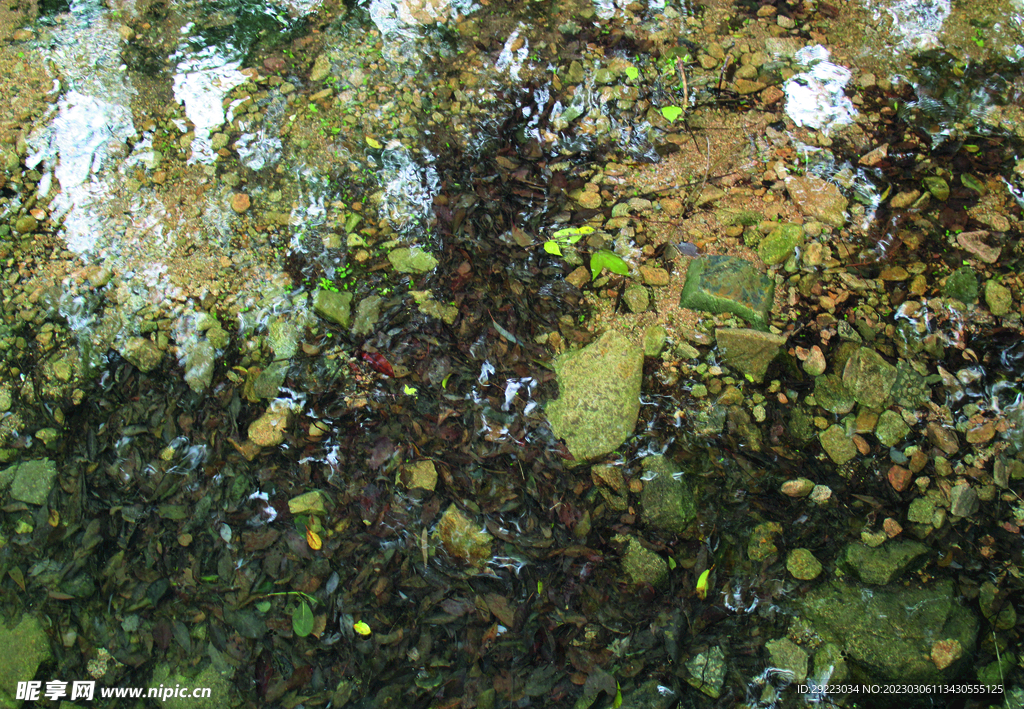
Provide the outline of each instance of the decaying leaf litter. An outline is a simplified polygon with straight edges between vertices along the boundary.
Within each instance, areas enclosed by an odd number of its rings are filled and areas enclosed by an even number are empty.
[[[813,150],[786,138],[777,90],[786,70],[766,62],[753,73],[764,86],[747,94],[741,56],[716,57],[694,42],[670,42],[638,26],[657,12],[633,9],[604,22],[583,10],[523,8],[535,30],[529,41],[562,70],[548,73],[541,55],[523,63],[521,82],[480,98],[484,116],[458,115],[475,64],[527,46],[515,15],[485,8],[471,28],[437,29],[433,75],[454,79],[403,106],[426,126],[417,140],[439,185],[418,217],[394,230],[375,217],[380,187],[364,173],[406,159],[386,140],[388,116],[345,122],[338,110],[359,98],[359,89],[342,83],[276,128],[296,153],[310,154],[335,184],[329,216],[294,224],[231,198],[241,221],[231,244],[282,254],[291,288],[354,293],[353,326],[295,316],[292,348],[279,335],[294,300],[279,294],[225,301],[195,293],[208,317],[194,327],[223,354],[202,394],[194,393],[196,359],[145,370],[138,350],[119,345],[87,376],[61,376],[75,337],[52,326],[4,361],[31,383],[14,388],[20,422],[8,444],[17,467],[55,432],[46,456],[60,461],[56,488],[38,504],[14,497],[5,510],[5,589],[12,617],[30,611],[44,620],[53,677],[97,677],[108,686],[214,682],[223,702],[450,706],[561,705],[698,703],[713,691],[708,669],[725,657],[731,669],[716,702],[770,701],[762,663],[784,634],[823,653],[791,623],[795,601],[813,586],[784,562],[792,549],[844,569],[839,547],[907,517],[907,501],[935,502],[908,485],[917,450],[891,463],[861,415],[851,422],[857,460],[838,468],[804,427],[820,410],[796,414],[792,404],[809,395],[828,401],[805,364],[822,344],[830,362],[865,359],[836,343],[878,339],[884,355],[932,357],[917,374],[926,389],[899,406],[929,405],[919,437],[956,455],[940,406],[962,414],[971,431],[1007,424],[984,400],[1012,404],[1019,327],[1013,318],[965,324],[954,308],[936,307],[921,338],[899,329],[919,311],[884,312],[938,291],[966,257],[991,265],[984,247],[1003,246],[995,270],[1013,290],[1019,212],[1003,227],[981,213],[991,177],[1010,174],[1018,142],[1010,130],[948,137],[935,132],[951,115],[969,119],[957,82],[919,87],[871,85],[861,95],[880,120]],[[760,258],[765,224],[804,218],[779,188],[786,160],[815,176],[885,144],[864,195],[897,194],[864,235],[854,232],[811,268],[844,268],[844,280],[796,279],[781,261],[772,316],[794,350],[777,358],[757,390],[714,351],[714,330],[676,305],[688,259],[703,252]],[[638,341],[656,324],[683,345],[645,358],[637,434],[602,465],[580,467],[549,427],[541,405],[557,397],[551,358],[618,327]],[[1013,654],[1019,534],[1007,500],[921,535],[941,558],[910,578],[951,577],[987,620],[974,664],[1014,676],[1000,656]],[[309,80],[332,35],[366,31],[367,17],[324,8],[309,21],[323,36],[298,28],[281,46],[251,41],[255,86],[238,88],[268,121],[320,87]],[[692,524],[670,532],[649,523],[643,489],[656,485],[655,454],[665,454],[699,488]],[[124,25],[133,72],[161,71],[164,30],[184,24],[180,8],[149,7]],[[285,205],[324,188],[315,180],[228,166],[217,186]],[[999,444],[969,454],[967,491],[1006,486],[1018,462]],[[47,283],[31,256],[60,234],[43,229],[45,210],[5,252],[29,283]],[[587,273],[600,251],[669,275],[645,271],[642,285],[657,292],[653,309],[636,306],[635,278]],[[921,62],[930,72],[977,82],[1003,102],[1017,89],[940,52]],[[428,272],[398,270],[389,233],[420,239],[438,263]],[[832,16],[821,12],[752,13],[752,37],[794,16],[807,42]],[[166,142],[170,176],[149,167],[136,182],[161,195],[195,174]],[[570,85],[604,108],[575,123],[553,109]],[[832,496],[820,505],[778,493],[781,483],[815,480]],[[50,321],[45,300],[21,290],[21,328]],[[601,227],[555,255],[543,247],[553,234]],[[747,210],[717,208],[713,190],[748,196]],[[712,140],[717,126],[744,145],[716,156]],[[573,61],[610,72],[590,82],[571,77]],[[673,165],[685,171],[642,179],[646,164]],[[240,335],[225,324],[251,310],[259,315]],[[300,410],[264,404],[282,391]],[[102,278],[67,268],[77,286]],[[686,114],[661,110],[694,97]],[[39,178],[13,183],[10,199]],[[886,271],[899,258],[915,272]],[[884,282],[884,300],[863,284]],[[931,172],[919,187],[922,154]],[[965,241],[981,225],[993,233]]]

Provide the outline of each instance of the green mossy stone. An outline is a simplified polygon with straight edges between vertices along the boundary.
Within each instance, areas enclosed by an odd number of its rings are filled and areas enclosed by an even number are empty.
[[[882,444],[889,447],[895,446],[906,437],[910,429],[897,412],[890,410],[885,410],[880,416],[876,425],[875,431],[875,435]]]
[[[546,411],[554,436],[564,439],[575,460],[569,464],[579,465],[615,450],[632,435],[639,413],[639,401],[643,364],[643,352],[616,331],[608,331],[593,343],[582,349],[561,356],[554,362],[560,393],[559,399],[547,404]]]
[[[768,234],[758,247],[758,255],[767,265],[776,265],[784,262],[794,254],[794,250],[804,243],[804,231],[800,225],[792,223],[785,223],[779,225]]]
[[[686,282],[680,296],[680,307],[714,313],[731,313],[746,319],[755,329],[768,330],[768,316],[774,303],[774,281],[748,261],[730,256],[713,255],[693,259],[689,265]]]
[[[347,329],[351,320],[351,302],[353,298],[352,294],[348,292],[336,292],[324,290],[318,290],[314,296],[313,305],[314,312],[319,316]]]
[[[947,298],[951,298],[968,305],[975,303],[978,299],[979,289],[977,277],[973,269],[968,266],[963,266],[952,273],[947,279],[943,289],[943,295]]]
[[[406,273],[425,273],[434,269],[438,263],[437,259],[430,253],[420,248],[397,248],[390,252],[388,256],[389,260],[396,271]]]

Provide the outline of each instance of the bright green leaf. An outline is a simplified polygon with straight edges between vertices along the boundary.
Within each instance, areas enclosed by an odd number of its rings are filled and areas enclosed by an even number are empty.
[[[589,226],[581,227],[569,227],[558,230],[553,235],[553,239],[565,241],[569,241],[569,243],[574,243],[579,240],[582,236],[590,234],[594,232],[594,228]]]
[[[681,116],[683,112],[682,108],[673,105],[660,108],[663,117],[671,123]]]
[[[418,392],[417,388],[411,386],[405,383],[404,388],[404,394],[412,396],[416,396]]]
[[[373,149],[380,149],[383,147],[381,143],[375,139],[368,136],[364,138],[368,146]]]
[[[364,637],[369,636],[372,632],[372,630],[368,624],[361,621],[354,624],[353,628],[355,632]]]
[[[548,253],[557,256],[562,256],[561,251],[556,241],[552,240],[549,240],[544,243],[544,250]]]
[[[312,632],[314,625],[314,618],[311,610],[308,604],[304,601],[302,601],[292,615],[293,627],[296,636],[301,637],[306,637]]]
[[[639,70],[635,67],[626,67],[625,72],[626,76],[631,80],[635,81],[639,75]]]
[[[598,250],[591,255],[590,264],[593,279],[597,278],[605,267],[613,273],[626,276],[629,272],[629,266],[619,255],[607,250]]]

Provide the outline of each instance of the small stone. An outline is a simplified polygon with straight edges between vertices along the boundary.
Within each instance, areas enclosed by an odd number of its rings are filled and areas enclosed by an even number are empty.
[[[890,517],[885,519],[883,523],[883,528],[886,534],[890,538],[894,538],[902,534],[903,529],[896,519]]]
[[[622,562],[623,570],[632,583],[657,586],[668,576],[668,565],[664,558],[643,546],[637,538],[629,537],[627,547],[622,556]]]
[[[30,233],[35,231],[38,225],[37,221],[34,217],[27,215],[17,218],[15,225],[15,230],[22,234]]]
[[[388,254],[388,258],[395,270],[402,273],[426,273],[432,271],[438,264],[437,259],[429,252],[418,247],[408,248],[396,248]]]
[[[448,553],[474,567],[482,567],[491,554],[492,535],[482,529],[481,525],[467,517],[453,502],[439,520],[435,533]]]
[[[892,465],[887,474],[888,480],[893,489],[899,492],[906,490],[910,483],[912,478],[912,474],[910,470],[897,465]]]
[[[589,269],[583,266],[579,266],[566,276],[566,281],[577,288],[582,288],[590,280],[591,276]]]
[[[382,297],[375,295],[371,295],[361,300],[356,307],[356,311],[352,320],[352,332],[357,335],[367,335],[373,330],[380,316],[380,311],[383,301]]]
[[[781,492],[789,497],[798,498],[802,498],[808,496],[814,488],[815,484],[810,480],[806,478],[796,478],[798,479],[789,480],[783,483],[781,487]]]
[[[993,315],[999,317],[1007,315],[1012,310],[1012,295],[1011,291],[994,280],[988,280],[985,285],[984,296],[986,304]]]
[[[815,485],[811,492],[810,497],[811,501],[819,505],[824,505],[831,499],[832,493],[831,488],[825,485],[819,485]]]
[[[793,577],[799,580],[812,580],[820,575],[823,568],[821,564],[808,549],[802,548],[792,550],[787,558],[787,569]]]
[[[965,483],[954,486],[950,492],[950,513],[959,517],[967,517],[973,514],[978,510],[979,504],[979,499],[976,490],[968,484]]]
[[[897,412],[890,410],[885,410],[879,417],[878,422],[875,428],[875,435],[882,444],[889,447],[895,446],[906,437],[910,430],[902,418]]]
[[[625,484],[624,478],[621,470],[618,466],[610,465],[600,464],[594,465],[591,469],[591,477],[595,485],[602,485],[612,490],[617,492],[621,490]]]
[[[127,361],[144,373],[150,372],[160,364],[163,354],[154,343],[143,337],[129,337],[118,350],[118,351]]]
[[[627,287],[623,295],[623,300],[631,312],[636,313],[640,313],[644,312],[649,308],[650,302],[650,298],[647,289],[641,285],[634,283]]]
[[[686,680],[690,685],[712,698],[717,699],[721,693],[721,688],[727,673],[724,653],[719,646],[714,646],[709,651],[699,653],[687,662],[685,666],[689,674]]]
[[[778,549],[774,542],[777,537],[783,533],[783,526],[776,522],[763,522],[755,526],[748,541],[747,554],[751,561],[756,562],[764,561],[778,553]]]
[[[241,214],[245,212],[249,209],[251,204],[249,195],[242,193],[233,193],[231,200],[231,207],[234,212]]]
[[[645,357],[659,357],[664,349],[668,336],[667,331],[663,326],[657,325],[652,325],[645,331],[643,348]]]
[[[934,503],[927,498],[915,498],[911,503],[907,512],[907,517],[909,521],[921,524],[931,524],[935,510]]]
[[[761,91],[766,88],[766,84],[758,81],[753,81],[746,79],[737,79],[734,83],[734,88],[737,93],[741,95],[753,94]]]
[[[998,261],[1001,251],[1001,247],[993,247],[986,244],[984,240],[989,236],[989,231],[980,230],[979,231],[963,232],[957,235],[957,242],[960,246],[983,262],[991,264]]]
[[[319,290],[314,294],[313,306],[314,312],[319,316],[344,327],[348,328],[351,318],[351,302],[353,297],[351,293]]]
[[[318,82],[324,80],[330,73],[331,67],[329,57],[325,54],[321,54],[317,56],[309,77],[311,82]]]
[[[818,436],[824,450],[837,465],[845,464],[857,456],[858,452],[855,443],[847,436],[843,427],[838,424],[834,424]]]
[[[956,434],[952,429],[947,428],[936,422],[930,422],[926,428],[926,436],[931,444],[942,451],[948,456],[954,455],[958,452],[959,446]]]
[[[403,481],[410,489],[417,488],[432,491],[435,489],[438,477],[433,461],[427,460],[420,460],[406,466],[403,476]]]
[[[35,505],[42,505],[46,503],[57,476],[57,469],[55,464],[47,458],[42,458],[19,463],[0,472],[0,480],[6,479],[13,480],[10,484],[10,495],[13,500]]]
[[[583,191],[577,201],[579,202],[580,206],[586,209],[599,209],[602,203],[600,194],[597,192]]]
[[[976,444],[988,442],[994,437],[996,432],[994,423],[989,420],[984,423],[970,429],[965,433],[965,437],[968,443],[972,444]]]
[[[874,149],[863,156],[859,159],[859,163],[864,166],[873,167],[879,163],[887,157],[888,144],[886,143]]]
[[[804,231],[800,225],[792,223],[785,223],[777,226],[767,235],[758,247],[758,254],[764,263],[771,265],[783,263],[793,254],[795,249],[803,244],[804,238]]]
[[[886,541],[887,535],[882,531],[872,532],[864,530],[860,535],[862,544],[870,548],[876,548],[882,545]]]
[[[884,281],[895,281],[897,282],[907,280],[910,276],[909,272],[904,268],[900,266],[889,266],[880,271],[879,278]]]
[[[891,207],[898,209],[905,209],[911,206],[919,198],[921,194],[919,190],[913,189],[915,190],[902,191],[893,196],[890,201]]]
[[[931,660],[939,670],[944,670],[957,660],[963,655],[963,648],[958,640],[952,639],[946,639],[935,642],[931,649]]]
[[[802,366],[805,372],[814,377],[822,375],[825,371],[827,366],[823,352],[818,345],[814,345],[809,351],[807,357],[803,362]]]
[[[287,404],[273,402],[263,415],[251,423],[248,429],[249,440],[261,447],[277,446],[284,441],[284,433],[291,424],[293,415]]]
[[[663,287],[669,285],[669,274],[667,270],[662,268],[646,266],[641,266],[639,269],[641,277],[646,285],[658,287]]]
[[[957,300],[965,304],[970,305],[977,301],[979,293],[979,288],[975,272],[968,266],[962,266],[948,276],[942,290],[943,297]]]
[[[780,638],[766,642],[765,647],[768,652],[773,666],[790,672],[794,683],[804,683],[807,678],[809,659],[807,651],[797,645],[791,640],[787,638]]]

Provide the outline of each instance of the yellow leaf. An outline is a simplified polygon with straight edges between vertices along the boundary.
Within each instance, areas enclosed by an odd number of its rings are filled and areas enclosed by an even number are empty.
[[[709,582],[709,577],[711,570],[710,568],[704,571],[700,576],[697,582],[696,589],[696,593],[699,598],[705,599],[707,595]]]
[[[310,548],[314,550],[319,550],[322,546],[322,541],[319,535],[311,529],[307,529],[306,536],[307,542]]]
[[[354,624],[353,628],[357,634],[365,637],[371,635],[372,631],[369,625],[361,621]]]
[[[404,394],[412,396],[416,396],[418,392],[417,388],[404,384]]]
[[[383,147],[381,143],[373,138],[366,136],[365,140],[368,146],[373,149],[380,149]]]

